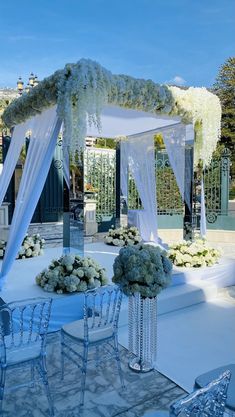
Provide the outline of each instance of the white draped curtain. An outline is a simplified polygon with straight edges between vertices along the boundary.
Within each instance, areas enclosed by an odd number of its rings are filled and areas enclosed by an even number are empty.
[[[26,233],[44,185],[50,166],[53,156],[59,132],[61,126],[61,122],[58,118],[56,112],[56,107],[53,107],[34,117],[31,124],[31,136],[25,164],[21,180],[15,208],[4,258],[0,275],[0,286],[1,288],[16,256],[20,246]]]
[[[171,127],[164,129],[163,134],[163,138],[166,148],[170,163],[171,166],[175,175],[176,181],[183,201],[184,200],[185,186],[185,138],[186,130],[185,125],[179,124],[179,125]]]
[[[135,181],[144,209],[145,210],[139,210],[138,215],[129,210],[129,218],[138,223],[143,240],[156,240],[156,235],[153,239],[153,231],[157,226],[156,188],[154,152],[153,143],[153,132],[129,137],[121,142],[121,189],[124,197],[128,195],[128,164]],[[158,129],[162,134],[171,166],[175,175],[176,181],[183,201],[191,208],[190,197],[192,178],[192,165],[193,161],[185,153],[185,148],[187,143],[193,143],[194,139],[194,130],[192,125],[184,125],[180,123],[179,124]],[[204,238],[206,234],[206,225],[205,202],[203,179],[201,185],[201,211],[200,232]],[[148,215],[155,210],[155,215]],[[154,228],[149,224],[154,224]],[[152,188],[148,188],[150,184]],[[148,151],[148,146],[151,151]]]
[[[31,129],[33,119],[32,118],[24,123],[17,125],[14,129],[10,144],[4,163],[2,172],[0,176],[0,206],[1,206],[8,188],[9,184],[19,158],[22,147],[25,142],[26,133]]]
[[[188,154],[185,155],[185,147],[187,143],[193,144],[194,140],[194,130],[193,125],[185,125],[179,124],[179,125],[171,127],[164,129],[163,136],[171,166],[175,175],[176,181],[179,188],[182,199],[188,206],[191,210],[190,196],[192,181],[193,162],[191,156]],[[205,202],[204,189],[203,178],[201,184],[201,198],[200,205],[201,203],[200,224],[200,232],[203,237],[207,236],[206,235],[206,217]]]
[[[120,150],[121,166],[120,170],[121,172],[120,177],[121,175],[120,181],[121,179],[121,187],[122,195],[125,199],[127,204],[128,198],[128,151],[128,141],[126,140],[122,140],[120,143]]]
[[[153,134],[151,133],[147,133],[136,136],[128,137],[127,145],[125,145],[127,149],[129,166],[130,171],[134,179],[142,204],[144,208],[141,212],[141,230],[140,230],[143,240],[158,242],[157,225],[157,214],[156,191],[155,161],[155,156]]]

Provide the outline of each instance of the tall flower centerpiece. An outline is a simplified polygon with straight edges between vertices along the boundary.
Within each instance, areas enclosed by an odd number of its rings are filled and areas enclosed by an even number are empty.
[[[136,356],[130,361],[129,365],[132,369],[138,372],[147,372],[151,370],[156,360],[157,350],[157,295],[165,288],[170,285],[171,281],[172,262],[166,257],[166,252],[162,251],[159,247],[145,244],[140,244],[136,246],[124,247],[120,251],[114,262],[113,269],[114,271],[113,282],[119,284],[126,295],[129,296],[128,326],[129,336],[129,350]]]

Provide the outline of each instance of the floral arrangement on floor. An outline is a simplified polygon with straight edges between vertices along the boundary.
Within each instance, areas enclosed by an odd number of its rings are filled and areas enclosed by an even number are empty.
[[[35,234],[31,235],[26,235],[19,250],[18,254],[16,258],[17,259],[22,259],[39,256],[43,254],[43,249],[45,241],[45,240],[41,238],[40,234]]]
[[[55,292],[59,294],[77,292],[83,292],[87,290],[96,288],[107,284],[108,282],[105,269],[100,266],[95,260],[88,257],[87,258],[83,258],[78,255],[74,255],[68,254],[52,261],[47,269],[43,270],[36,278],[36,283],[46,291],[51,292]]]
[[[184,123],[192,123],[198,132],[196,136],[196,151],[195,166],[202,156],[206,166],[210,162],[212,154],[220,135],[221,108],[219,98],[204,88],[191,88],[184,90],[178,87],[157,84],[150,80],[137,79],[124,75],[114,75],[96,62],[88,59],[82,59],[75,64],[67,64],[64,69],[57,71],[42,81],[28,93],[24,93],[10,104],[2,116],[4,123],[10,128],[41,112],[51,106],[58,104],[58,115],[64,122],[64,141],[70,144],[73,157],[79,148],[84,146],[84,140],[86,136],[87,122],[92,123],[100,130],[101,126],[100,116],[103,107],[107,103],[127,108],[142,110],[149,112],[180,116]]]
[[[23,259],[28,258],[35,257],[39,256],[43,254],[43,249],[45,241],[45,240],[41,238],[39,234],[34,234],[32,235],[26,235],[24,239],[16,257],[16,259]],[[0,242],[0,258],[3,258],[4,256],[6,246],[6,242],[2,240]]]
[[[129,296],[136,293],[140,293],[142,297],[154,298],[163,289],[170,285],[171,279],[172,263],[167,256],[166,252],[160,249],[160,247],[146,244],[140,244],[136,246],[122,248],[119,253],[114,262],[113,269],[114,273],[113,282],[120,285],[124,293]]]
[[[0,259],[4,257],[5,250],[6,244],[7,243],[3,240],[0,240]]]
[[[170,246],[170,250],[168,252],[169,259],[171,259],[174,265],[182,267],[192,267],[196,268],[200,267],[211,266],[215,264],[221,256],[221,252],[209,246],[204,239],[196,238],[195,242],[187,241],[182,241],[174,244]]]
[[[105,236],[104,240],[106,244],[116,246],[129,246],[136,245],[141,242],[142,239],[140,235],[139,231],[136,227],[132,226],[133,227],[122,227],[114,229],[114,228],[109,229],[108,233],[109,234]]]

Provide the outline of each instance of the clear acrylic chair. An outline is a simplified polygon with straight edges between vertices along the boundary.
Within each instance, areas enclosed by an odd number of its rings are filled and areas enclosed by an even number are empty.
[[[171,404],[169,412],[165,411],[150,411],[145,413],[143,417],[212,417],[222,417],[224,414],[228,388],[231,376],[231,371],[226,371],[215,380],[210,383],[205,387],[197,390],[190,394],[178,400]]]
[[[228,389],[226,403],[226,410],[229,416],[234,417],[235,417],[235,365],[234,363],[232,364],[227,364],[218,368],[216,368],[205,373],[199,376],[195,379],[195,388],[202,388],[206,385],[211,381],[215,379],[220,375],[227,370],[231,371],[231,376],[230,383]]]
[[[64,362],[65,358],[75,363],[82,371],[81,379],[80,406],[84,404],[84,398],[86,377],[87,371],[88,356],[92,348],[95,355],[96,367],[102,362],[111,358],[116,358],[118,370],[122,388],[124,388],[124,384],[121,367],[118,346],[118,322],[122,298],[122,293],[119,287],[114,285],[110,285],[84,293],[84,318],[67,324],[62,327],[61,334],[61,349],[62,371],[62,380],[64,377]]]
[[[54,416],[54,411],[48,383],[46,364],[46,338],[50,316],[52,299],[48,298],[33,298],[9,303],[1,306],[0,311],[0,369],[1,373],[0,380],[0,415],[2,410],[2,406],[5,387],[6,372],[8,368],[16,368],[27,365],[31,366],[31,380],[27,383],[11,386],[8,390],[16,389],[25,386],[34,386],[35,380],[35,370],[36,368],[44,385],[49,405],[50,416]]]

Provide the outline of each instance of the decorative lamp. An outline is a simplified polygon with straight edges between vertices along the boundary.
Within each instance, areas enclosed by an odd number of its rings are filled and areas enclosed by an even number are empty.
[[[34,85],[34,83],[35,77],[33,73],[31,73],[29,77],[29,84],[32,88]]]
[[[36,76],[35,74],[34,79],[33,85],[34,87],[38,85],[39,81],[37,75]]]
[[[31,89],[32,87],[28,81],[26,88],[25,86],[25,92],[28,93]]]
[[[18,94],[19,93],[21,95],[23,91],[24,87],[23,88],[24,84],[24,83],[21,77],[19,77],[17,83]]]

